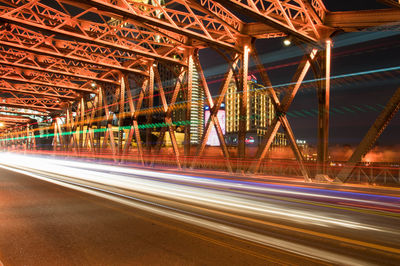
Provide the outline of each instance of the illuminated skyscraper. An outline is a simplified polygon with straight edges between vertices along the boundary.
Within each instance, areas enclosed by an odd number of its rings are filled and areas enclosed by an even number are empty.
[[[248,75],[248,82],[247,113],[245,118],[246,122],[246,143],[255,145],[259,143],[262,137],[266,132],[275,116],[274,107],[271,99],[268,95],[265,89],[260,89],[261,86],[257,83],[257,79],[252,75]],[[237,138],[239,129],[240,113],[240,93],[238,93],[235,82],[234,81],[230,83],[225,99],[226,121],[226,136],[228,144],[237,144]],[[287,140],[283,133],[278,132],[273,142],[272,146],[287,146]]]
[[[192,96],[190,100],[191,104],[190,117],[188,122],[190,122],[190,144],[199,144],[203,133],[204,117],[204,112],[203,114],[204,106],[204,92],[199,82],[199,76],[197,70],[193,68],[192,79]],[[186,99],[184,91],[180,91],[177,98],[177,107],[173,111],[172,117],[173,121],[186,121]],[[169,90],[170,94],[172,94],[172,86]]]
[[[202,88],[199,83],[199,76],[196,68],[193,69],[192,90],[191,108],[190,117],[191,126],[190,130],[191,136],[190,140],[191,144],[199,144],[203,133],[204,116],[203,112],[204,108],[204,92]]]

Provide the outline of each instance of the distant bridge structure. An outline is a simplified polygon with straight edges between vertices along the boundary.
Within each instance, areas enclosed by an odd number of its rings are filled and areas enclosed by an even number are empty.
[[[329,108],[332,35],[344,32],[358,31],[400,21],[400,1],[382,0],[389,8],[378,10],[331,12],[326,9],[322,0],[154,0],[150,1],[142,0],[1,0],[0,5],[0,143],[2,150],[15,150],[34,151],[44,147],[54,152],[98,156],[108,155],[115,160],[129,160],[148,165],[168,154],[168,161],[178,167],[199,167],[202,163],[208,137],[213,126],[218,134],[224,167],[229,171],[258,172],[262,166],[277,132],[282,127],[294,154],[301,175],[308,181],[327,174],[329,127]],[[241,119],[239,125],[238,144],[234,153],[227,145],[217,115],[231,80],[235,80],[240,97],[240,117],[245,117],[249,107],[247,102],[248,88],[247,83],[249,60],[254,62],[273,104],[276,114],[254,155],[248,155],[246,144],[246,121]],[[286,115],[308,71],[313,71],[318,83],[317,93],[318,97],[318,137],[316,173],[305,163]],[[258,39],[290,38],[294,44],[303,47],[304,55],[293,76],[291,85],[278,97],[267,72],[258,55],[255,44]],[[345,182],[361,159],[371,148],[400,106],[399,89],[368,132],[349,161],[336,177],[337,181]],[[216,97],[212,96],[199,59],[199,49],[212,48],[222,55],[229,65]],[[193,131],[193,105],[200,104],[192,92],[196,89],[201,90],[206,105],[210,106],[210,119],[206,122],[198,143],[190,142]],[[180,108],[184,110],[185,120],[174,122],[173,113]],[[166,154],[162,152],[167,135],[172,147]],[[177,140],[177,133],[184,135],[183,147]],[[154,104],[155,93],[160,100],[159,107]],[[168,75],[160,73],[160,69],[167,69]],[[40,135],[49,141],[37,141]],[[154,112],[160,120],[155,121]],[[132,88],[138,92],[132,95]]]

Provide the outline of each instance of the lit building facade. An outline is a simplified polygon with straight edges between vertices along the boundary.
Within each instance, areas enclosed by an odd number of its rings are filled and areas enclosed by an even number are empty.
[[[246,121],[246,144],[253,145],[258,145],[260,142],[262,137],[266,132],[275,116],[274,106],[271,99],[268,95],[266,89],[259,89],[260,85],[257,83],[257,79],[251,74],[248,78],[248,84],[247,111],[245,119]],[[226,139],[228,145],[237,145],[240,116],[240,93],[237,92],[236,83],[234,82],[230,82],[225,99],[226,121]],[[286,146],[288,143],[286,138],[283,133],[278,132],[272,144],[272,147],[279,147]]]
[[[219,146],[220,144],[219,138],[214,126],[212,126],[207,141],[206,145],[213,146]],[[221,106],[220,110],[218,110],[217,114],[217,118],[220,124],[222,134],[226,134],[225,125],[225,117],[226,119],[224,104],[221,104]],[[208,121],[210,119],[211,111],[209,107],[210,106],[205,106],[204,119],[204,121]],[[206,126],[205,124],[204,127]]]
[[[191,102],[190,117],[188,122],[190,122],[190,144],[199,144],[203,133],[204,117],[204,91],[199,83],[199,76],[197,70],[193,68],[192,79],[192,96],[189,101]],[[175,86],[176,82],[176,78],[174,73],[167,67],[165,65],[159,64],[158,69],[168,103],[170,103]],[[186,114],[187,107],[186,93],[185,88],[181,88],[179,92],[177,97],[175,106],[172,112],[172,121],[187,121]],[[156,102],[162,102],[160,100]]]
[[[204,91],[200,85],[199,77],[198,72],[194,67],[192,75],[193,76],[192,81],[192,97],[191,101],[190,120],[190,140],[191,144],[199,144],[203,133],[204,117]]]

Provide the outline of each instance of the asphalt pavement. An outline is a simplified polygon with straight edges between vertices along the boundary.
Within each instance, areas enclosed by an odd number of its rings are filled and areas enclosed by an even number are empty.
[[[171,173],[163,171],[130,168],[74,161],[6,155],[0,158],[0,166],[13,171],[0,169],[0,259],[6,265],[217,265],[310,265],[314,264],[369,265],[400,265],[400,200],[394,189],[388,195],[376,194],[366,191],[347,191],[292,184],[260,182],[206,176]]]
[[[102,198],[0,168],[0,264],[9,265],[295,265],[299,263],[306,265],[316,265],[321,264],[317,260],[263,246],[172,219],[150,213]]]

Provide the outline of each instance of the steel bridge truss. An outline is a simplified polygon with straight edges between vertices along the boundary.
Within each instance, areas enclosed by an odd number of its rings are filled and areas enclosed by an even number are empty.
[[[325,175],[328,149],[331,42],[329,36],[338,30],[352,31],[380,24],[374,18],[363,13],[355,20],[344,24],[354,13],[328,12],[321,0],[260,1],[246,0],[154,0],[150,2],[129,0],[57,0],[53,1],[33,0],[1,0],[0,5],[0,118],[2,134],[0,144],[4,149],[22,149],[26,151],[40,149],[38,138],[45,136],[54,151],[87,156],[108,156],[116,161],[134,160],[144,165],[165,161],[178,167],[199,167],[204,159],[206,144],[212,128],[216,130],[227,171],[258,172],[278,131],[282,127],[298,164],[302,176],[309,182],[313,179],[306,166],[286,114],[307,73],[312,70],[317,81],[319,115],[318,120],[318,173]],[[247,78],[250,59],[255,64],[265,87],[265,92],[274,104],[275,116],[254,156],[249,164],[246,147],[246,121],[240,118],[237,150],[233,153],[227,146],[217,114],[226,95],[230,81],[235,80],[237,91],[240,95],[240,117],[245,117],[249,107],[247,101],[248,93]],[[288,36],[306,51],[289,85],[283,92],[283,97],[278,97],[254,44],[255,39],[283,37]],[[199,59],[198,50],[209,47],[221,51],[229,64],[217,96],[213,98]],[[199,86],[211,111],[199,144],[193,147],[190,140],[191,128],[191,106],[200,104],[192,99],[194,74],[198,75]],[[159,65],[169,68],[174,75],[172,87],[166,88],[166,79],[159,71]],[[40,128],[29,125],[31,116],[42,116],[48,126]],[[390,10],[390,17],[384,9],[381,16],[390,21],[398,21],[400,17],[398,10]],[[174,120],[173,113],[179,109],[186,110],[184,121]],[[392,116],[384,113],[382,120],[385,126]],[[183,126],[183,145],[176,139]],[[397,1],[383,1],[393,7],[398,7]],[[171,150],[164,146],[166,137],[170,140]],[[159,97],[161,104],[155,107],[154,98]],[[154,141],[154,128],[158,133]],[[184,102],[179,102],[183,94]]]

